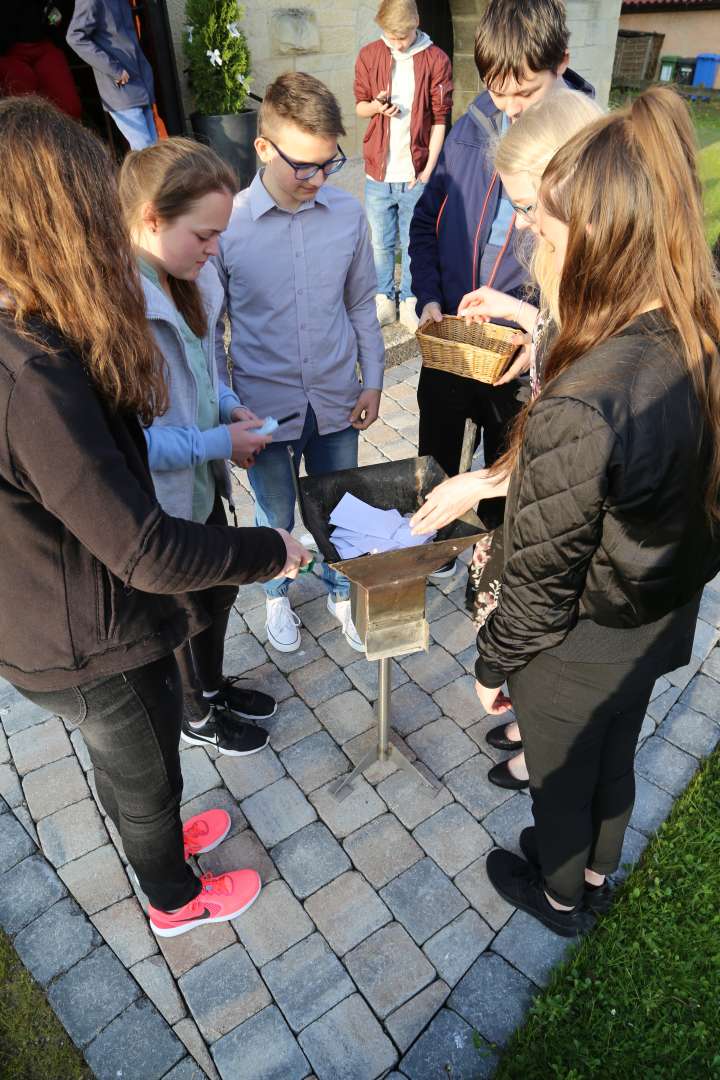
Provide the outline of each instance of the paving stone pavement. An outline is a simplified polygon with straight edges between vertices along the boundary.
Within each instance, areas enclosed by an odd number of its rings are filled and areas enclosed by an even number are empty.
[[[229,810],[233,827],[221,847],[197,860],[203,873],[253,866],[265,885],[255,906],[237,920],[158,942],[149,931],[117,837],[96,801],[92,768],[81,737],[0,682],[0,922],[98,1077],[157,1080],[446,1080],[492,1076],[497,1054],[477,1051],[472,1032],[501,1049],[565,952],[566,944],[499,898],[486,878],[486,855],[496,843],[516,849],[520,829],[531,822],[529,797],[492,787],[485,774],[500,756],[484,742],[493,719],[482,715],[473,692],[473,627],[464,611],[465,571],[427,590],[431,650],[393,663],[393,728],[407,754],[440,785],[435,790],[391,766],[372,766],[341,802],[329,791],[336,778],[349,770],[373,735],[376,668],[348,648],[326,606],[324,588],[317,574],[294,584],[295,607],[303,621],[301,650],[279,655],[266,646],[263,590],[255,584],[241,589],[230,623],[226,667],[279,697],[278,713],[267,723],[272,747],[251,759],[232,759],[195,747],[181,750],[184,779],[183,819],[215,804]],[[720,578],[706,588],[691,663],[656,682],[637,757],[637,800],[622,859],[635,862],[704,758],[720,740]],[[361,441],[361,460],[376,462],[411,452],[416,424],[417,361],[390,368],[379,424]],[[252,503],[246,474],[234,471],[240,522],[252,522]]]

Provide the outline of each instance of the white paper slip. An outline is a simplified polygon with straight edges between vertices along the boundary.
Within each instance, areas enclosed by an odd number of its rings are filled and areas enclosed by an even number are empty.
[[[409,522],[411,515],[402,516],[396,509],[385,511],[371,506],[351,495],[346,494],[331,514],[330,522],[336,526],[330,537],[342,559],[354,558],[364,554],[374,554],[422,545],[431,541],[435,533],[416,536],[412,534]]]
[[[370,505],[350,494],[346,493],[335,508],[330,517],[330,523],[336,526],[342,527],[364,536],[373,536],[390,539],[402,523],[402,518],[397,510],[384,511]]]

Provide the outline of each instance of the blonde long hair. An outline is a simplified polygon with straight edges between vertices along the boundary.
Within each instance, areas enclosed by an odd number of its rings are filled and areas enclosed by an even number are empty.
[[[137,413],[145,424],[167,408],[167,395],[162,373],[162,363],[148,326],[138,270],[118,201],[115,172],[108,153],[96,137],[43,99],[29,97],[0,100],[0,284],[10,296],[9,310],[20,333],[41,345],[29,326],[33,317],[54,328],[80,355],[100,395],[115,407]]]

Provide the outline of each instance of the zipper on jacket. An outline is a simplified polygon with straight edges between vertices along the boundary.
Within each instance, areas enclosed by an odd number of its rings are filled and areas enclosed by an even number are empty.
[[[516,214],[513,213],[505,240],[496,259],[491,273],[487,283],[488,287],[492,287],[494,281],[498,271],[501,261],[505,254],[513,231],[516,219]]]
[[[477,287],[477,261],[479,237],[480,231],[484,221],[490,197],[498,177],[497,171],[495,171],[492,176],[484,201],[474,239],[472,271],[472,291],[475,291]]]

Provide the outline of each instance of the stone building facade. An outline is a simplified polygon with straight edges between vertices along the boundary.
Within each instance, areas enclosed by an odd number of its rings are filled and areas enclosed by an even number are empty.
[[[352,88],[354,61],[360,47],[379,35],[374,19],[379,0],[298,0],[298,7],[282,6],[282,0],[248,0],[243,26],[253,55],[253,90],[261,95],[266,85],[283,71],[303,69],[326,82],[340,100],[348,135],[342,144],[349,154],[360,153],[365,122],[355,116]],[[608,99],[621,0],[567,0],[571,39],[571,66],[594,84],[602,104]],[[456,89],[455,104],[456,115],[463,111],[481,87],[473,59],[473,42],[477,20],[485,5],[485,0],[448,0],[439,6],[448,11],[454,37],[453,69]],[[167,0],[179,71],[183,68],[181,37],[184,20],[184,0]],[[192,106],[185,89],[187,109]]]

